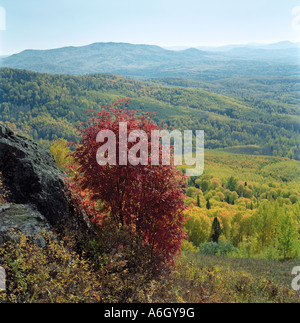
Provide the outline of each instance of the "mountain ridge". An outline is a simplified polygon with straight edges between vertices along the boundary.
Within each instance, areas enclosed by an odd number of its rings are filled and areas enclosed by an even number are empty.
[[[238,48],[225,52],[213,52],[205,51],[195,48],[190,48],[179,51],[173,51],[154,45],[137,45],[126,43],[95,43],[79,47],[71,46],[46,50],[26,50],[20,53],[1,59],[1,66],[6,67],[30,70],[43,73],[81,75],[97,73],[111,73],[134,78],[147,79],[163,77],[180,77],[206,80],[230,77],[238,72],[243,76],[252,75],[292,75],[299,74],[295,67],[298,63],[298,53],[300,49],[294,48],[288,50],[252,49],[242,50]]]

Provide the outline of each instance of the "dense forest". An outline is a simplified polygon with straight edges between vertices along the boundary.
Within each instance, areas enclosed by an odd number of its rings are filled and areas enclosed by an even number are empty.
[[[0,121],[7,123],[11,128],[49,147],[51,141],[60,138],[64,138],[70,141],[76,141],[77,134],[74,125],[85,119],[85,111],[89,109],[99,110],[113,101],[126,97],[130,97],[134,99],[130,104],[130,109],[140,109],[144,112],[152,111],[156,113],[155,121],[179,129],[205,130],[205,142],[206,148],[215,149],[225,149],[231,151],[259,155],[269,155],[287,157],[300,160],[299,138],[300,120],[297,110],[297,100],[295,96],[295,90],[294,78],[285,84],[287,101],[272,99],[253,98],[238,96],[234,98],[220,94],[216,94],[196,88],[177,86],[169,86],[133,80],[119,76],[99,74],[84,76],[49,75],[21,70],[2,68],[0,72]],[[271,85],[267,88],[272,88],[272,82],[270,78]],[[231,94],[227,91],[226,95]]]
[[[205,254],[211,254],[230,255],[234,257],[244,258],[282,259],[299,257],[299,237],[300,203],[298,179],[300,175],[299,162],[275,157],[253,156],[234,155],[222,152],[207,151],[205,172],[202,176],[189,179],[188,184],[186,204],[190,206],[187,212],[188,216],[187,229],[189,240]],[[219,221],[221,229],[219,239],[219,246],[211,241],[213,221],[216,217]],[[187,243],[186,248],[190,249]]]
[[[244,100],[246,104],[255,107],[260,107],[271,112],[280,111],[281,113],[286,110],[295,113],[300,102],[299,96],[298,94],[300,90],[300,79],[296,76],[272,76],[274,77],[258,76],[247,77],[239,76],[234,76],[230,78],[221,78],[217,80],[208,82],[201,81],[193,79],[169,77],[158,79],[154,79],[151,81],[170,86],[188,87],[201,89],[209,92],[222,94],[228,96]]]

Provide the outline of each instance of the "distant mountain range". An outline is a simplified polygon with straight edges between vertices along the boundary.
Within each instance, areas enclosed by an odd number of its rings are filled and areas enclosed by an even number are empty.
[[[23,69],[52,74],[66,74],[81,75],[95,73],[109,73],[143,79],[167,77],[182,77],[192,79],[211,81],[216,79],[233,77],[237,75],[242,76],[294,76],[299,74],[298,68],[300,49],[299,45],[288,42],[282,42],[277,44],[265,45],[249,45],[245,46],[235,45],[216,48],[201,47],[176,51],[149,45],[136,45],[124,43],[97,43],[80,47],[69,47],[47,50],[28,50],[1,59],[1,66],[6,67]]]
[[[271,50],[277,49],[275,50],[285,49],[300,48],[300,43],[295,43],[288,41],[284,41],[280,42],[271,44],[243,44],[229,45],[214,47],[209,47],[205,46],[195,47],[198,49],[209,51],[225,52],[226,51],[234,49],[239,48],[258,49]]]
[[[281,41],[281,42],[270,44],[260,44],[256,43],[244,44],[235,44],[219,46],[197,46],[194,48],[205,51],[222,52],[228,51],[237,48],[261,49],[285,49],[296,48],[300,48],[300,43],[295,43],[288,41]],[[166,49],[179,51],[180,50],[184,50],[189,48],[191,47],[185,46],[170,46],[168,47],[163,47]]]

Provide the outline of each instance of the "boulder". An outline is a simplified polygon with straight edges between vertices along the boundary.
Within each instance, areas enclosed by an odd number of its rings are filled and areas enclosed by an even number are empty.
[[[64,192],[65,186],[63,179],[67,176],[63,172],[58,169],[52,155],[49,151],[30,140],[24,137],[14,134],[11,130],[0,124],[0,172],[2,172],[3,183],[10,193],[9,197],[9,201],[18,204],[30,204],[35,206],[36,208],[47,220],[53,226],[62,221],[69,220],[72,216],[70,212],[69,204]]]
[[[0,242],[8,237],[7,231],[15,226],[22,233],[32,236],[40,232],[44,229],[47,231],[51,230],[59,233],[63,232],[63,225],[68,225],[68,227],[77,230],[88,230],[88,222],[82,217],[75,214],[71,206],[65,193],[65,186],[64,179],[67,175],[57,168],[53,156],[49,151],[30,140],[22,136],[15,134],[5,126],[0,124],[0,169],[4,186],[9,192],[8,203],[0,206]]]
[[[4,203],[6,204],[0,205],[0,244],[1,244],[9,240],[14,240],[15,242],[18,235],[14,234],[14,230],[16,233],[20,232],[28,237],[35,238],[37,242],[41,245],[43,244],[43,239],[37,235],[40,233],[45,232],[51,233],[52,229],[45,217],[40,213],[36,209],[34,206],[8,203]]]

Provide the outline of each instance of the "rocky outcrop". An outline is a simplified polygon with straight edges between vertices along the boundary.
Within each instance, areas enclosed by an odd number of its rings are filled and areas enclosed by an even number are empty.
[[[56,225],[59,221],[70,218],[68,202],[64,193],[64,184],[63,179],[67,176],[57,168],[53,157],[51,153],[30,140],[21,136],[15,135],[11,130],[0,124],[0,170],[6,187],[10,192],[10,201],[19,204],[30,204],[35,205],[38,211],[48,220],[51,225]]]
[[[45,217],[32,206],[28,205],[21,205],[9,203],[6,203],[0,206],[0,244],[1,244],[9,240],[15,240],[16,235],[13,233],[12,229],[17,232],[21,232],[26,235],[30,237],[35,237],[37,242],[41,245],[43,240],[38,234],[44,232],[51,232],[52,229]]]
[[[75,217],[70,206],[64,191],[65,185],[63,179],[67,176],[57,168],[52,154],[47,150],[26,138],[15,134],[4,125],[0,125],[0,170],[5,187],[9,190],[9,198],[10,206],[3,206],[0,210],[0,234],[7,230],[12,224],[17,223],[19,228],[23,230],[25,234],[30,233],[34,234],[40,230],[40,225],[49,229],[49,226],[53,228],[60,226],[63,223],[70,222],[75,226],[82,225],[82,220]]]

